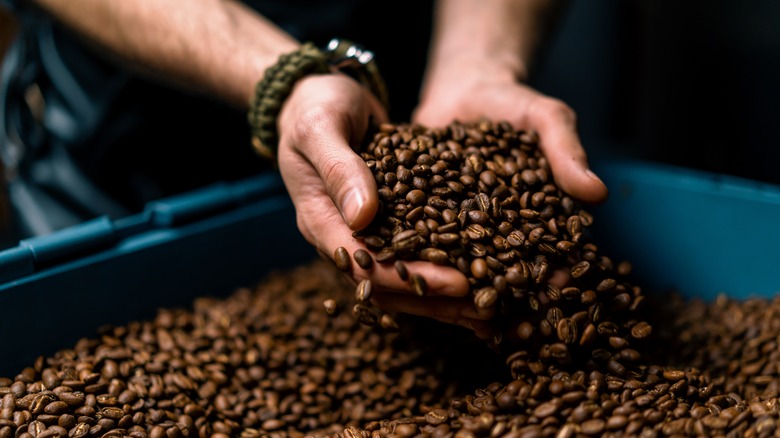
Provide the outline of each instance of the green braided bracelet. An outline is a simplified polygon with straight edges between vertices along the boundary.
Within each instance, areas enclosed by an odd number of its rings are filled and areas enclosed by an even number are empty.
[[[252,146],[259,155],[274,161],[278,145],[277,118],[284,102],[291,92],[296,82],[309,74],[322,74],[337,71],[344,71],[370,89],[387,109],[388,99],[385,84],[373,60],[373,54],[348,41],[333,39],[325,51],[318,49],[313,43],[307,42],[294,52],[281,55],[277,63],[267,68],[261,80],[257,83],[254,95],[251,100],[247,116],[251,130]]]

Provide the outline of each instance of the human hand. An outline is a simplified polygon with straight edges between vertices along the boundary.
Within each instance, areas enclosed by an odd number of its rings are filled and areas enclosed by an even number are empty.
[[[516,80],[514,76],[499,69],[494,69],[470,60],[454,60],[451,64],[438,70],[434,80],[426,87],[419,105],[413,115],[413,121],[428,126],[444,126],[456,120],[465,122],[485,118],[496,121],[506,120],[517,129],[535,131],[539,136],[539,145],[548,160],[557,184],[568,194],[586,203],[597,203],[605,200],[608,194],[606,186],[588,167],[587,157],[578,137],[575,112],[562,101],[546,96]]]
[[[305,239],[315,247],[324,258],[332,259],[336,249],[343,246],[351,255],[358,249],[367,249],[352,233],[369,225],[377,210],[379,201],[374,177],[362,158],[355,153],[367,133],[371,117],[378,122],[387,122],[387,115],[379,103],[366,89],[350,78],[340,75],[313,75],[298,82],[280,112],[278,124],[279,136],[278,160],[281,174],[296,209],[297,225]],[[420,297],[413,293],[408,282],[401,279],[392,265],[375,263],[366,271],[353,262],[352,279],[356,282],[366,278],[372,281],[374,303],[385,311],[409,313],[461,325],[474,330],[481,336],[488,336],[484,321],[489,315],[476,313],[466,277],[454,268],[438,266],[428,262],[405,262],[409,274],[420,274],[428,285],[428,296]]]

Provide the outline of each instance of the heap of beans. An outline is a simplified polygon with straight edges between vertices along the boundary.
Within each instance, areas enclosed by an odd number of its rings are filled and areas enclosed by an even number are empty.
[[[447,368],[447,361],[455,359],[445,349],[428,349],[419,335],[377,333],[346,316],[330,318],[321,311],[321,303],[327,294],[349,293],[340,276],[327,264],[320,262],[268,278],[254,291],[243,289],[224,300],[202,298],[195,301],[193,309],[161,309],[156,319],[103,330],[98,337],[80,340],[76,345],[47,358],[41,357],[13,378],[0,378],[0,438],[95,437],[173,438],[182,437],[254,437],[273,432],[273,436],[302,436],[307,433],[343,430],[345,426],[362,424],[367,420],[389,419],[412,415],[423,405],[432,405],[456,394],[459,370]]]
[[[353,436],[358,432],[364,436],[511,437],[638,436],[643,437],[678,436],[772,437],[780,433],[780,374],[777,344],[780,340],[780,297],[739,301],[722,296],[711,303],[671,295],[648,305],[655,314],[661,329],[645,352],[651,359],[630,367],[624,378],[578,363],[567,371],[550,372],[546,375],[523,374],[508,382],[495,382],[465,397],[453,399],[448,406],[423,410],[414,416],[403,419],[371,422],[361,431],[348,430],[344,435]]]
[[[673,298],[647,302],[656,328],[646,346],[644,360],[627,366],[622,376],[574,361],[565,370],[548,367],[540,374],[516,369],[500,364],[495,353],[463,329],[418,318],[399,319],[399,332],[389,333],[361,324],[347,314],[328,318],[319,306],[326,297],[346,298],[353,290],[331,265],[320,261],[269,277],[253,290],[243,289],[224,300],[201,298],[189,309],[162,309],[156,319],[107,329],[49,357],[40,358],[13,378],[0,378],[0,438],[93,437],[300,437],[304,436],[381,437],[453,437],[698,436],[771,437],[780,429],[778,342],[780,334],[780,299],[737,301],[722,297],[710,304]]]

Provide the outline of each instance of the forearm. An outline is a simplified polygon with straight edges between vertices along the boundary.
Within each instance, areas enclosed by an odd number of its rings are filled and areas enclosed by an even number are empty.
[[[431,47],[426,82],[432,82],[438,74],[443,74],[454,65],[461,67],[468,65],[481,69],[487,74],[501,75],[503,79],[522,80],[527,78],[529,68],[539,44],[563,6],[564,0],[439,0],[436,7],[435,26]]]
[[[156,79],[192,90],[209,94],[242,108],[247,106],[255,85],[267,67],[275,63],[279,55],[293,50],[299,45],[292,37],[241,3],[231,0],[206,0],[194,1],[164,0],[142,1],[68,0],[34,0],[42,7],[63,23],[132,68]]]

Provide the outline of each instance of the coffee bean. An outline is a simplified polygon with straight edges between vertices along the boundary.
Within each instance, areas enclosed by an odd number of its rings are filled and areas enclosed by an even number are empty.
[[[379,263],[390,263],[396,261],[396,253],[394,249],[389,247],[385,247],[376,254],[376,261]]]
[[[367,251],[362,249],[358,249],[353,253],[353,257],[355,261],[362,269],[367,270],[371,269],[373,265],[373,259],[371,255]]]
[[[555,414],[561,407],[561,403],[560,399],[553,399],[553,400],[543,403],[536,407],[533,412],[533,415],[538,418],[545,418]]]
[[[496,290],[492,287],[484,287],[477,291],[474,297],[474,303],[477,309],[491,309],[495,304],[498,297]]]
[[[402,261],[398,260],[394,262],[394,267],[400,278],[405,281],[409,279],[409,274],[404,263]]]
[[[379,317],[373,309],[366,305],[358,303],[354,305],[353,310],[353,314],[358,320],[361,323],[368,326],[374,326],[379,322]]]
[[[557,331],[558,339],[566,344],[573,344],[579,340],[577,325],[569,318],[562,318],[557,324]]]
[[[527,340],[533,336],[534,328],[533,324],[527,321],[523,321],[525,322],[520,323],[517,329],[517,335],[520,339]]]
[[[420,251],[420,257],[431,262],[438,265],[446,265],[449,261],[449,257],[448,253],[440,249],[434,248],[426,248]]]
[[[421,206],[425,204],[426,200],[426,194],[421,190],[416,189],[409,191],[406,195],[406,200],[412,205],[417,206]]]
[[[334,253],[334,260],[338,269],[344,272],[348,272],[351,271],[351,259],[347,250],[343,247],[338,247]]]
[[[366,246],[371,250],[378,251],[382,249],[386,243],[385,240],[378,236],[371,235],[366,237],[363,241]]]
[[[590,263],[587,261],[581,261],[571,267],[571,274],[573,278],[579,278],[584,276],[588,271],[590,267]]]
[[[425,296],[428,292],[428,288],[427,283],[421,275],[417,274],[411,274],[410,279],[411,284],[414,291],[418,296]]]
[[[643,321],[638,323],[631,328],[631,336],[637,339],[643,339],[650,335],[652,331],[652,327],[646,322]]]
[[[663,372],[663,377],[668,380],[675,382],[685,378],[686,376],[684,371],[678,370],[667,370]]]
[[[604,420],[597,418],[587,420],[582,423],[580,429],[583,434],[592,436],[599,435],[604,431],[606,425]]]
[[[398,324],[392,316],[388,314],[383,314],[380,320],[380,324],[383,329],[389,331],[397,331],[399,328]]]
[[[481,258],[475,258],[471,263],[470,270],[473,277],[477,279],[485,278],[488,274],[488,268],[485,259]]]
[[[355,298],[358,303],[364,303],[369,301],[371,297],[372,287],[372,282],[368,279],[364,279],[359,282],[356,289],[355,294]]]

